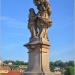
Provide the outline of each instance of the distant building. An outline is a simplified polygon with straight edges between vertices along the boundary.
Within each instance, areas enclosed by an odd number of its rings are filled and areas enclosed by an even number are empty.
[[[22,74],[18,71],[16,70],[12,70],[7,73],[4,73],[0,74],[1,75],[20,75]]]
[[[2,59],[1,61],[0,59],[0,75],[20,75],[26,70],[27,66],[25,65],[20,65],[15,69],[11,69],[10,66],[15,66],[17,65],[13,65],[10,61],[8,64],[3,63]]]
[[[7,64],[11,66],[12,64],[12,62],[10,62]]]
[[[62,75],[61,70],[59,67],[56,67],[54,70],[55,75]]]
[[[4,64],[3,63],[1,59],[0,61],[0,65]]]
[[[22,74],[27,68],[27,66],[23,65],[21,65],[19,66],[19,70]]]
[[[10,65],[1,65],[0,68],[0,75],[21,75],[20,71],[18,70],[11,70],[9,66]]]

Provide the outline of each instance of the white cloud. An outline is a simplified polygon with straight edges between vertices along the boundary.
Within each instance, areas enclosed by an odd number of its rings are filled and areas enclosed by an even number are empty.
[[[17,20],[14,18],[9,17],[5,16],[0,16],[0,21],[2,26],[5,25],[7,25],[9,27],[20,28],[20,29],[25,28],[27,27],[27,23],[26,22],[22,22]]]

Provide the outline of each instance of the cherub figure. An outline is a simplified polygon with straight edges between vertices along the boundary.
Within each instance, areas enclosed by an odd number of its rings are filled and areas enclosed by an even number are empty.
[[[47,0],[33,0],[35,5],[36,5],[38,10],[39,10],[38,13],[39,15],[40,13],[40,17],[42,15],[45,16],[42,14],[47,13],[49,17],[51,12],[50,5]]]

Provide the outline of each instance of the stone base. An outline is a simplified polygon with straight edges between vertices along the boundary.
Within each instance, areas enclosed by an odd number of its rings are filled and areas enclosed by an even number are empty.
[[[45,44],[49,45],[49,43],[48,39],[36,37],[32,38],[30,38],[30,42],[25,45],[32,44]]]
[[[27,61],[29,61],[27,70],[25,70],[27,71],[22,74],[23,75],[53,75],[55,74],[51,72],[49,68],[49,49],[50,45],[49,44],[47,40],[46,42],[46,40],[42,38],[40,41],[39,38],[36,37],[36,38],[29,40],[31,41],[27,44],[23,46],[25,46],[29,49],[28,54],[29,52],[29,60]]]
[[[54,73],[50,72],[49,73],[41,72],[25,72],[21,75],[54,75]]]

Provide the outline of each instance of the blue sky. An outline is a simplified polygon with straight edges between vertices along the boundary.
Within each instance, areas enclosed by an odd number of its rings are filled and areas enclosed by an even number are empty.
[[[30,33],[27,27],[28,20],[29,8],[33,8],[37,11],[36,7],[34,5],[32,0],[0,0],[0,58],[4,60],[22,60],[27,62],[28,60],[28,53],[27,55],[28,49],[23,46],[25,44],[29,41]],[[73,20],[74,0],[50,0],[51,7],[52,12],[51,16],[53,23],[52,22],[52,27],[50,28],[49,29],[48,33],[51,46],[49,52],[50,50],[50,54],[49,56],[51,61],[61,60],[64,61],[73,60],[74,56],[74,48],[75,50],[73,43],[74,43],[73,40],[74,42],[73,36],[74,38],[73,32],[74,34]]]

